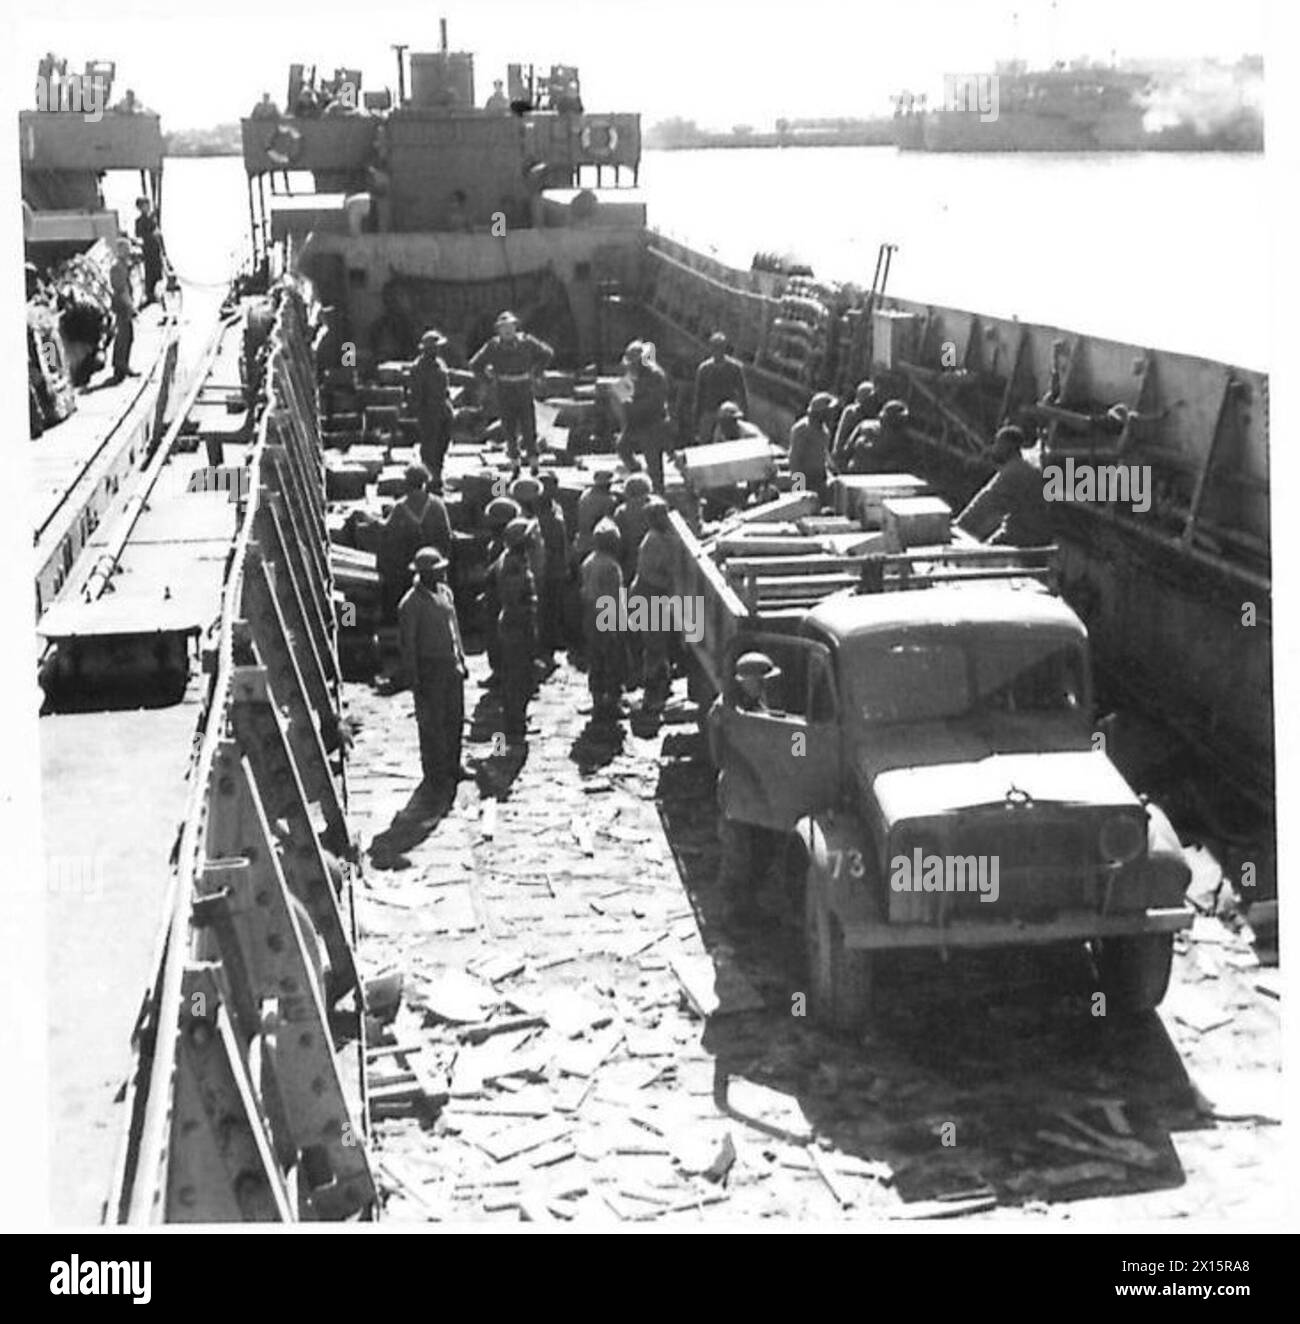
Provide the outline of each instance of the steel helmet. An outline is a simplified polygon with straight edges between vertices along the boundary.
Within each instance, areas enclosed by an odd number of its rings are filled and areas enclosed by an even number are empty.
[[[531,525],[528,520],[521,518],[514,518],[505,526],[504,539],[506,547],[512,549],[522,548],[528,540],[531,530]]]
[[[510,489],[510,495],[517,502],[522,503],[535,501],[541,496],[542,490],[541,485],[538,480],[527,475],[521,475],[513,483]]]
[[[767,654],[755,650],[741,655],[735,664],[734,673],[737,678],[753,677],[766,680],[780,675],[781,671]]]
[[[512,500],[506,497],[496,497],[488,504],[485,510],[485,517],[489,525],[495,529],[502,529],[512,520],[518,518],[521,512],[517,504]]]
[[[436,570],[445,569],[449,563],[447,558],[437,549],[433,547],[425,546],[415,552],[409,567],[413,571],[418,571],[426,568]]]
[[[619,530],[613,522],[606,518],[599,521],[594,530],[592,536],[593,545],[596,549],[616,555],[620,552],[622,539]]]

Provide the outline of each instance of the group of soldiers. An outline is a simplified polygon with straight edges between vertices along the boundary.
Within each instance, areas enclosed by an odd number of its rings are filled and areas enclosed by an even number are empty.
[[[489,669],[482,687],[501,698],[501,734],[509,747],[526,743],[528,705],[542,679],[555,669],[555,652],[570,642],[566,628],[566,601],[575,590],[582,622],[582,640],[595,722],[618,721],[625,690],[643,689],[641,714],[660,715],[670,694],[672,636],[667,628],[626,631],[616,605],[673,591],[669,508],[644,474],[633,473],[617,494],[611,469],[597,470],[578,502],[576,525],[571,531],[558,499],[555,474],[517,475],[506,494],[490,500],[484,513],[488,534],[486,582],[479,603]],[[413,693],[424,777],[430,784],[447,785],[472,774],[462,763],[465,657],[455,599],[448,582],[451,563],[451,527],[442,498],[429,490],[430,472],[418,463],[406,471],[407,492],[385,521],[387,560],[380,573],[391,603],[395,596],[403,674]],[[414,582],[402,593],[403,578],[414,575]]]
[[[901,399],[883,400],[873,381],[865,380],[858,384],[853,399],[844,407],[832,433],[832,421],[839,401],[827,391],[814,393],[804,413],[792,426],[789,442],[789,470],[805,488],[825,500],[830,476],[912,472],[919,467],[909,432],[909,409]],[[953,525],[985,543],[1018,546],[1040,546],[1051,542],[1051,529],[1043,496],[1042,474],[1027,456],[1035,444],[1018,425],[1008,424],[998,429],[987,453],[997,471],[954,518]]]
[[[534,386],[537,378],[554,360],[553,347],[523,330],[515,313],[504,310],[495,321],[494,334],[468,360],[468,370],[495,389],[498,422],[512,467],[537,467],[538,453]],[[655,494],[664,490],[664,454],[673,448],[675,434],[669,408],[671,385],[649,341],[633,340],[622,355],[623,389],[615,396],[621,425],[615,449],[627,473],[645,472]],[[440,490],[443,465],[450,440],[453,415],[450,399],[452,373],[443,355],[448,340],[439,331],[430,329],[421,336],[419,352],[408,375],[408,398],[416,421],[422,462],[429,471],[433,490]],[[693,420],[695,439],[700,443],[759,435],[757,429],[745,419],[749,404],[742,364],[727,353],[727,337],[716,331],[710,338],[711,355],[698,366],[694,393]]]
[[[516,314],[506,310],[496,318],[495,333],[469,360],[469,369],[485,382],[495,385],[500,424],[512,465],[519,466],[521,442],[524,462],[536,466],[537,438],[534,387],[535,378],[554,360],[554,350],[540,339],[522,331]],[[443,356],[448,339],[432,328],[421,335],[419,352],[408,374],[408,397],[416,422],[420,455],[435,491],[441,491],[443,465],[451,437],[453,410],[450,402],[451,372]]]

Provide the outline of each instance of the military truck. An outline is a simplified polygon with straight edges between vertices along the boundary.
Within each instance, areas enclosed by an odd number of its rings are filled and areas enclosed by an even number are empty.
[[[810,538],[805,552],[782,536],[700,540],[676,514],[677,591],[702,598],[704,626],[693,650],[698,697],[721,696],[713,710],[720,811],[734,822],[788,835],[805,875],[804,922],[811,1010],[815,1018],[845,1032],[860,1029],[870,1018],[878,959],[900,949],[954,950],[1030,944],[1088,944],[1109,1015],[1154,1009],[1168,988],[1174,932],[1192,923],[1183,895],[1190,877],[1178,837],[1163,812],[1136,794],[1107,756],[1104,724],[1095,712],[1086,628],[1053,588],[1053,549],[986,548],[951,531],[948,544],[898,550],[863,538],[857,556]],[[780,667],[758,712],[735,706],[731,678],[737,656],[757,649]],[[736,555],[766,545],[768,556]]]

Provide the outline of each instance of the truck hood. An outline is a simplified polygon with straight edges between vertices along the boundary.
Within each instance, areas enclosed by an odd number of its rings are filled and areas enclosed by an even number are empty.
[[[873,796],[888,827],[905,820],[942,815],[960,810],[1015,802],[1102,807],[1134,807],[1140,801],[1105,754],[1089,750],[1006,754],[994,753],[972,759],[875,770],[869,759],[863,758],[858,768],[864,785]]]

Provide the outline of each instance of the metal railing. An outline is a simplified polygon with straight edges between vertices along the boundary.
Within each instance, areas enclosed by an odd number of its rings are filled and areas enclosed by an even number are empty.
[[[155,976],[134,1035],[136,1065],[128,1090],[127,1132],[109,1204],[109,1221],[139,1223],[364,1218],[375,1206],[364,1119],[364,1010],[354,959],[351,890],[354,853],[346,821],[337,721],[339,676],[324,519],[324,475],[304,303],[296,289],[283,286],[265,374],[265,401],[249,462],[249,481],[226,571],[217,636],[206,658],[213,678],[190,773],[190,798],[178,840]]]

